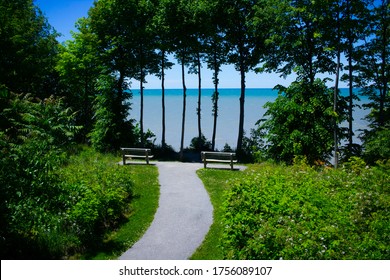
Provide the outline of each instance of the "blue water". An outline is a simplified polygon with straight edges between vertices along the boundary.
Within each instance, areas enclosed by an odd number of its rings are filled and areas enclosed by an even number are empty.
[[[217,127],[216,144],[216,149],[222,149],[227,142],[234,149],[237,143],[239,120],[239,103],[240,89],[220,89],[219,102],[219,110]],[[167,89],[165,98],[166,114],[166,142],[170,145],[177,151],[180,149],[183,97],[183,93],[182,89]],[[266,111],[263,107],[267,102],[271,102],[275,100],[278,92],[271,89],[246,89],[244,129],[249,137],[251,127],[254,128],[257,121],[262,118]],[[161,144],[162,124],[162,116],[161,89],[146,89],[144,92],[144,129],[150,129],[156,136],[156,144]],[[192,138],[197,136],[198,132],[197,116],[196,112],[198,99],[198,89],[187,89],[187,105],[186,116],[185,139],[184,146],[189,147]],[[202,123],[202,131],[206,138],[211,141],[213,128],[212,101],[211,97],[214,91],[213,89],[202,89],[202,107],[201,111]],[[133,95],[131,117],[138,122],[140,118],[140,95],[139,90],[132,90]],[[354,114],[354,130],[366,128],[367,124],[363,119],[368,112],[357,108]],[[342,95],[347,94],[347,89],[342,89]],[[359,139],[355,136],[355,141],[359,144]],[[366,101],[366,99],[362,99],[361,103]]]

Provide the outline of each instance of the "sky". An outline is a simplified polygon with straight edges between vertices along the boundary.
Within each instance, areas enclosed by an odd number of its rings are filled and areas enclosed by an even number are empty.
[[[76,31],[75,24],[80,17],[87,17],[89,9],[93,6],[94,0],[35,0],[35,4],[40,8],[50,23],[62,36],[57,39],[61,42],[71,39],[71,30]],[[279,77],[279,74],[256,74],[250,71],[246,78],[246,88],[272,88],[279,84],[287,86],[296,78],[292,75],[286,79]],[[222,67],[222,71],[220,74],[220,88],[240,88],[240,75],[231,64]],[[174,67],[166,72],[165,87],[173,89],[182,87],[181,74],[181,67],[172,56],[171,61],[175,63]],[[212,72],[203,64],[202,73],[202,88],[213,88]],[[144,85],[146,89],[157,89],[161,88],[161,82],[157,77],[151,76],[147,76],[147,84]],[[197,88],[198,84],[197,75],[186,74],[186,84],[187,88]],[[132,81],[131,88],[136,90],[139,86],[138,81]],[[341,83],[341,87],[347,86]]]

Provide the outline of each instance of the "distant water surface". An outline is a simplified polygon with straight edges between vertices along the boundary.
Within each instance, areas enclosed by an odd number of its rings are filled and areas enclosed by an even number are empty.
[[[234,149],[237,143],[239,120],[239,105],[240,89],[219,89],[219,107],[216,140],[216,148],[221,150],[227,142]],[[177,151],[180,149],[183,97],[183,89],[165,89],[166,123],[166,142],[170,145]],[[261,119],[266,111],[263,107],[268,102],[273,102],[277,96],[277,91],[263,88],[256,89],[246,88],[244,129],[249,137],[250,129],[257,127],[256,122]],[[144,129],[150,129],[156,136],[156,144],[161,144],[162,126],[162,112],[161,89],[144,89]],[[196,112],[198,99],[198,89],[187,89],[187,102],[185,136],[184,146],[187,147],[191,144],[191,139],[197,136],[198,132],[197,116]],[[202,89],[202,106],[201,110],[202,124],[202,131],[206,138],[211,141],[213,129],[212,100],[212,95],[215,89]],[[138,122],[140,118],[140,91],[133,89],[132,109],[130,116]],[[354,115],[354,129],[356,130],[365,128],[367,124],[363,119],[368,112],[361,109],[356,108]],[[342,94],[347,96],[347,89],[342,89]],[[359,103],[363,103],[367,100],[363,97]],[[355,141],[359,142],[356,136]]]

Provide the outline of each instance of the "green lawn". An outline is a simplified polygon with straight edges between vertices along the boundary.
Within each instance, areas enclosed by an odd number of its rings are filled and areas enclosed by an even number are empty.
[[[247,171],[236,171],[212,169],[199,169],[197,173],[209,194],[214,209],[213,218],[213,223],[203,243],[192,256],[191,259],[204,260],[219,260],[223,258],[222,253],[219,246],[222,235],[222,215],[223,217],[222,205],[224,201],[224,193],[229,187],[229,181],[242,178]]]
[[[158,206],[159,194],[158,171],[156,166],[150,165],[136,165],[116,166],[122,160],[119,156],[108,154],[95,153],[92,149],[88,149],[75,157],[67,168],[68,176],[78,176],[74,174],[82,173],[81,181],[88,182],[97,176],[102,178],[99,180],[107,180],[104,173],[109,172],[109,175],[121,181],[123,177],[130,178],[132,182],[132,198],[130,204],[129,210],[126,214],[126,218],[114,231],[106,232],[102,241],[98,241],[92,248],[85,248],[85,253],[81,255],[77,254],[69,257],[73,259],[116,259],[125,251],[141,238],[152,222]],[[101,166],[97,169],[95,165]],[[100,172],[102,174],[95,174]]]

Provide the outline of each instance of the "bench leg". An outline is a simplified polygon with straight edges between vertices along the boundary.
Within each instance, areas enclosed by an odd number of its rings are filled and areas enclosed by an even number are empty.
[[[146,156],[146,162],[148,166],[149,164],[149,158],[147,154]]]
[[[206,170],[207,167],[207,163],[205,159],[204,161],[204,167]]]
[[[124,154],[123,156],[123,165],[127,164],[126,163],[126,159]]]
[[[231,166],[231,170],[233,170],[233,162],[232,160],[230,164]]]

